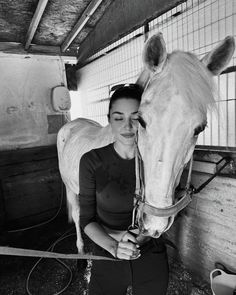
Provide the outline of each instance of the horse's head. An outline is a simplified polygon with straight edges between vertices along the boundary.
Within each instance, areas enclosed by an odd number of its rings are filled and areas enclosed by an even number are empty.
[[[144,165],[145,189],[145,202],[153,207],[162,208],[173,205],[175,189],[179,182],[183,169],[190,159],[194,150],[198,135],[205,127],[207,123],[207,108],[214,106],[214,97],[215,91],[213,81],[213,75],[217,75],[226,67],[232,56],[234,51],[234,38],[228,37],[206,56],[201,61],[194,55],[190,53],[179,51],[167,54],[165,44],[161,33],[151,37],[147,42],[145,46],[143,55],[145,67],[137,82],[144,87],[144,91],[139,111],[140,115],[140,125],[138,133],[138,146]],[[162,217],[154,216],[138,210],[138,220],[142,233],[153,237],[157,237],[169,227],[173,217],[166,216]]]

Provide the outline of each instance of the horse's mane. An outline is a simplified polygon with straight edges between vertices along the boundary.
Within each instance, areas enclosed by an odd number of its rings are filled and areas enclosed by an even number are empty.
[[[174,51],[169,57],[169,62],[171,69],[171,74],[175,84],[178,90],[182,96],[189,100],[193,108],[197,109],[203,113],[206,113],[207,109],[216,110],[215,100],[217,93],[215,84],[212,78],[212,74],[210,72],[205,66],[194,54],[186,52],[178,51]]]

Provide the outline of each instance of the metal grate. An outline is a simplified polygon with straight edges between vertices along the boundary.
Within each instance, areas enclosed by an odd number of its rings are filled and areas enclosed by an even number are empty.
[[[121,83],[134,82],[138,75],[142,67],[141,57],[144,41],[143,26],[103,50],[92,56],[88,61],[90,63],[80,70],[81,79],[79,86],[79,94],[74,100],[82,99],[82,106],[72,119],[80,116],[96,120],[103,125],[107,125],[107,117],[108,105],[110,90],[113,85]],[[72,108],[73,106],[73,99],[72,101]]]
[[[160,30],[163,34],[167,44],[168,51],[179,49],[193,52],[201,58],[223,39],[228,35],[235,36],[236,10],[236,3],[232,0],[205,0],[192,0],[181,4],[151,22],[150,27],[152,34]],[[236,95],[235,91],[236,87],[236,83],[235,72],[222,74],[216,81],[219,93],[219,98],[217,102],[218,116],[214,116],[209,113],[208,126],[203,134],[201,133],[198,140],[198,145],[223,146],[236,147],[236,124],[235,120],[236,112],[236,105],[235,101]],[[235,66],[236,62],[236,52],[230,63],[229,67]]]
[[[163,33],[167,46],[167,50],[170,52],[177,49],[194,52],[200,58],[210,51],[217,43],[228,35],[235,36],[236,12],[236,4],[234,0],[188,0],[155,19],[149,23],[149,36],[159,31]],[[134,82],[136,79],[142,67],[141,55],[145,39],[144,28],[142,27],[97,53],[88,59],[88,64],[80,70],[81,78],[79,87],[79,98],[82,102],[82,106],[76,116],[81,116],[94,119],[103,125],[107,124],[107,115],[109,91],[113,85],[125,82]],[[219,93],[219,99],[216,103],[219,111],[219,116],[211,116],[209,113],[208,128],[199,136],[198,145],[230,147],[236,147],[236,74],[235,70],[236,66],[236,52],[230,63],[231,72],[225,73],[216,79]]]

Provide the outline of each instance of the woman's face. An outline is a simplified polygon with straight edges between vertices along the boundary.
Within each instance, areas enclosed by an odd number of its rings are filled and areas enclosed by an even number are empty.
[[[136,99],[130,98],[120,98],[115,101],[112,105],[110,112],[110,124],[116,141],[124,145],[134,145],[136,133],[138,128],[138,113],[139,103]]]

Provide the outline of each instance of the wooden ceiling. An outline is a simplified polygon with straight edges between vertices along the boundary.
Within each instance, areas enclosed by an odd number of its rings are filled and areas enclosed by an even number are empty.
[[[81,60],[84,60],[100,49],[115,41],[129,32],[153,18],[163,13],[184,0],[111,0],[0,0],[0,52],[17,53],[30,53],[72,56],[77,57]]]

